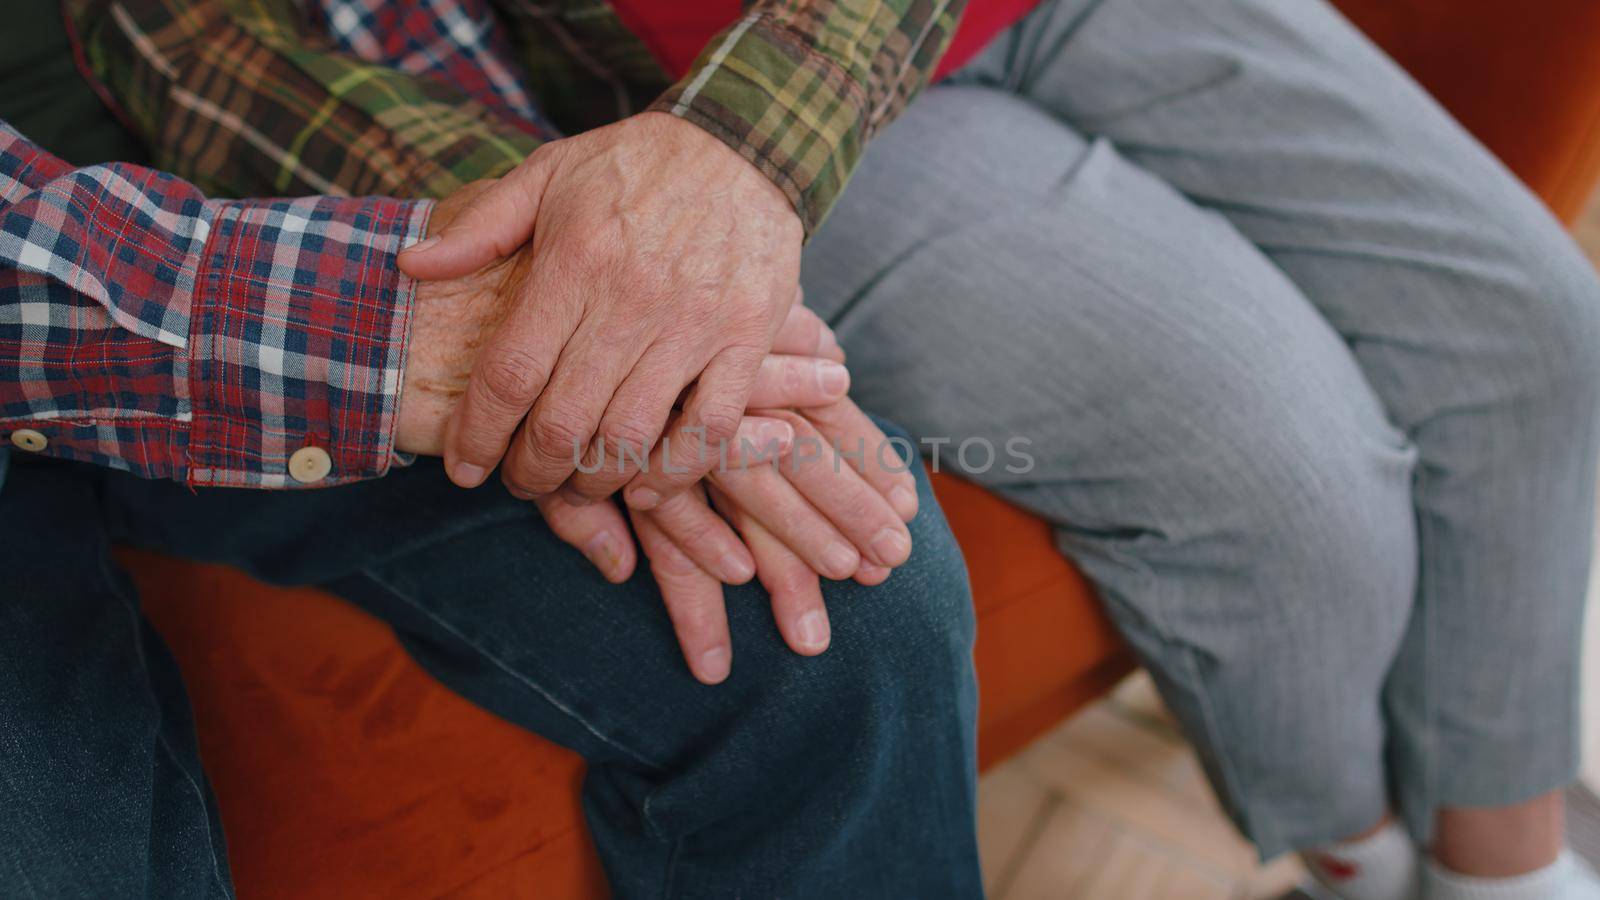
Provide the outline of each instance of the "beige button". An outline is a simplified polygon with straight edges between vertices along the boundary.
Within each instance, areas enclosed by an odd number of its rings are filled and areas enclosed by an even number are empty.
[[[44,451],[48,444],[48,439],[40,431],[25,428],[13,431],[10,437],[11,442],[18,448],[25,451],[34,452]]]
[[[308,446],[295,451],[289,459],[288,467],[291,477],[302,483],[315,483],[326,477],[331,470],[331,460],[327,452],[320,447]]]

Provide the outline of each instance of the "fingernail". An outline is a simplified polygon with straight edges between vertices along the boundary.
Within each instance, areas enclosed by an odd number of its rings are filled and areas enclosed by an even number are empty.
[[[757,427],[757,440],[763,453],[775,453],[780,455],[792,445],[794,433],[791,425],[780,420],[769,420]]]
[[[873,537],[870,544],[880,564],[887,566],[895,566],[903,563],[910,553],[909,541],[902,533],[891,528],[884,528]]]
[[[850,382],[848,370],[844,366],[830,361],[821,363],[817,367],[819,386],[824,393],[830,396],[842,396],[847,392]]]
[[[798,642],[807,649],[819,650],[827,645],[829,638],[829,630],[826,618],[820,610],[812,610],[801,616],[796,625],[796,637]]]
[[[868,562],[863,562],[856,573],[857,579],[874,580],[886,578],[891,574],[892,570],[888,568],[879,566]]]
[[[404,249],[403,252],[422,252],[435,245],[441,240],[440,236],[434,235],[416,243]]]
[[[730,552],[721,557],[719,563],[724,580],[736,584],[741,584],[749,580],[754,574],[753,568],[748,561],[737,553]]]
[[[609,532],[603,531],[594,536],[585,546],[583,551],[586,557],[609,579],[613,580],[617,577],[621,561],[621,554],[617,542]]]
[[[717,646],[703,652],[700,657],[700,677],[705,681],[711,683],[718,683],[724,680],[729,673],[731,666],[731,656],[727,647]]]
[[[510,495],[519,500],[526,501],[533,501],[537,499],[535,494],[520,487],[514,486],[507,486],[507,490]]]
[[[457,484],[466,487],[475,487],[483,481],[485,474],[483,467],[465,462],[458,462],[452,468],[452,475]]]
[[[903,485],[894,487],[889,494],[888,499],[892,507],[902,520],[909,522],[914,518],[918,510],[918,500],[915,492]]]
[[[628,494],[628,505],[637,510],[652,510],[661,503],[661,497],[658,492],[648,488],[638,488]]]
[[[828,546],[822,553],[822,560],[831,578],[838,579],[843,579],[851,576],[859,563],[859,556],[854,549],[845,544],[836,542]]]

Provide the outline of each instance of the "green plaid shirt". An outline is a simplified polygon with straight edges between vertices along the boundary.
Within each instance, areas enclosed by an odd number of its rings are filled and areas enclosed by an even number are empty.
[[[441,197],[471,179],[497,176],[521,161],[540,141],[530,130],[436,78],[413,75],[340,52],[312,27],[295,0],[63,0],[83,55],[106,97],[150,147],[156,163],[217,196],[348,194]],[[838,198],[870,138],[901,111],[928,79],[946,46],[965,0],[759,0],[707,46],[685,77],[674,85],[642,42],[626,29],[606,0],[491,0],[510,49],[542,111],[568,133],[594,127],[648,108],[669,113],[706,129],[759,168],[790,198],[810,234]]]

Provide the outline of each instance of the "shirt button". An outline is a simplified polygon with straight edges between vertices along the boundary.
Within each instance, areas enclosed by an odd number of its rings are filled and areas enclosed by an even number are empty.
[[[48,439],[40,431],[25,428],[13,431],[10,437],[11,442],[19,449],[30,452],[38,452],[44,450],[48,444]]]
[[[297,481],[303,483],[315,483],[325,478],[331,470],[331,460],[329,455],[324,449],[314,446],[307,446],[296,451],[291,455],[288,465],[289,474]]]

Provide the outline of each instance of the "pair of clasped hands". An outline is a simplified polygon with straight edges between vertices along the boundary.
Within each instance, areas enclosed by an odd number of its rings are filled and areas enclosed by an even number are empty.
[[[452,482],[475,488],[496,468],[512,495],[537,503],[552,531],[581,551],[613,583],[629,579],[638,561],[628,519],[658,584],[690,671],[708,685],[728,677],[733,656],[721,586],[761,579],[783,638],[798,654],[821,654],[831,638],[819,577],[878,585],[911,554],[910,522],[918,506],[914,478],[878,427],[846,397],[850,379],[829,327],[802,305],[798,287],[802,224],[785,195],[752,164],[696,126],[662,113],[646,113],[544,146],[499,180],[471,183],[436,205],[426,238],[399,255],[400,268],[419,281],[395,438],[399,450],[442,456]],[[610,501],[620,491],[627,511]]]

